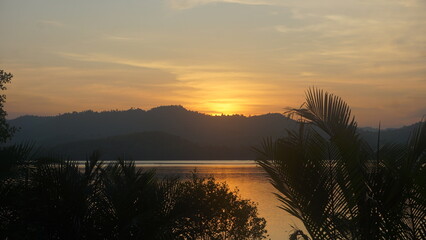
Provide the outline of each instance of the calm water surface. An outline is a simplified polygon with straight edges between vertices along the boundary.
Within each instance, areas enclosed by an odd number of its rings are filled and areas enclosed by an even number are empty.
[[[136,166],[144,168],[156,168],[159,177],[168,176],[176,176],[185,177],[190,176],[191,171],[195,169],[200,175],[205,176],[213,175],[217,181],[224,181],[229,185],[231,189],[238,188],[242,197],[250,199],[258,204],[259,215],[267,220],[267,227],[271,240],[288,239],[289,234],[292,230],[292,225],[303,229],[300,221],[278,208],[279,202],[273,194],[274,190],[268,179],[262,169],[256,165],[255,161],[245,161],[237,160],[233,161],[213,160],[208,161],[136,161]]]

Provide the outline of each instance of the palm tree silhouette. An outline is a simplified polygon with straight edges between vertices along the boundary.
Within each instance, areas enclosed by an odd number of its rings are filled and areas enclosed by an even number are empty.
[[[388,144],[380,146],[379,141],[376,150],[369,146],[357,133],[357,124],[348,105],[339,97],[315,88],[310,88],[306,93],[306,103],[299,109],[290,109],[289,113],[300,116],[299,131],[289,131],[287,137],[276,140],[265,139],[260,148],[255,149],[259,155],[258,163],[267,173],[273,186],[278,190],[277,198],[282,202],[281,208],[301,220],[313,239],[426,239],[426,151],[426,124],[421,122],[406,145]]]

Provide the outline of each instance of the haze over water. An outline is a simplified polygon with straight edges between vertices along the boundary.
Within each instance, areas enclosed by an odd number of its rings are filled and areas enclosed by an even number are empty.
[[[254,161],[242,160],[221,160],[215,161],[209,160],[207,161],[136,161],[136,166],[144,168],[157,168],[157,177],[174,176],[178,176],[183,179],[190,176],[191,172],[195,170],[202,176],[208,176],[213,175],[217,181],[225,181],[229,186],[231,190],[237,187],[240,191],[242,198],[251,200],[258,203],[259,216],[264,217],[267,221],[267,230],[272,240],[281,239],[287,239],[289,234],[292,230],[291,226],[295,226],[304,229],[301,222],[284,211],[277,207],[280,203],[273,194],[275,191],[264,172]]]

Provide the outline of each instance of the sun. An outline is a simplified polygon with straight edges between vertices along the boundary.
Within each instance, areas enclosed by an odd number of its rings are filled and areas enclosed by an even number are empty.
[[[237,114],[241,112],[241,108],[238,104],[231,102],[220,101],[216,101],[208,104],[208,108],[213,116],[224,115],[230,115]]]

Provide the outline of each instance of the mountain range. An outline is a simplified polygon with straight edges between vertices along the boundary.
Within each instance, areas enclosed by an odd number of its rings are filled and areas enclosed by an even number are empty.
[[[181,106],[160,106],[147,111],[140,109],[132,109],[124,111],[110,111],[98,112],[90,111],[66,113],[56,116],[43,117],[37,116],[24,116],[9,121],[10,124],[19,128],[19,130],[10,143],[33,142],[54,153],[59,153],[71,159],[83,159],[94,150],[100,150],[104,159],[114,159],[118,157],[137,159],[201,159],[255,159],[255,154],[250,148],[259,144],[264,137],[278,138],[284,136],[287,130],[297,129],[297,122],[279,113],[272,113],[255,116],[229,115],[212,116],[188,110]],[[392,142],[402,143],[407,140],[410,132],[416,124],[396,129],[381,130],[381,143]],[[359,128],[360,133],[373,147],[377,144],[378,129],[369,128]]]

